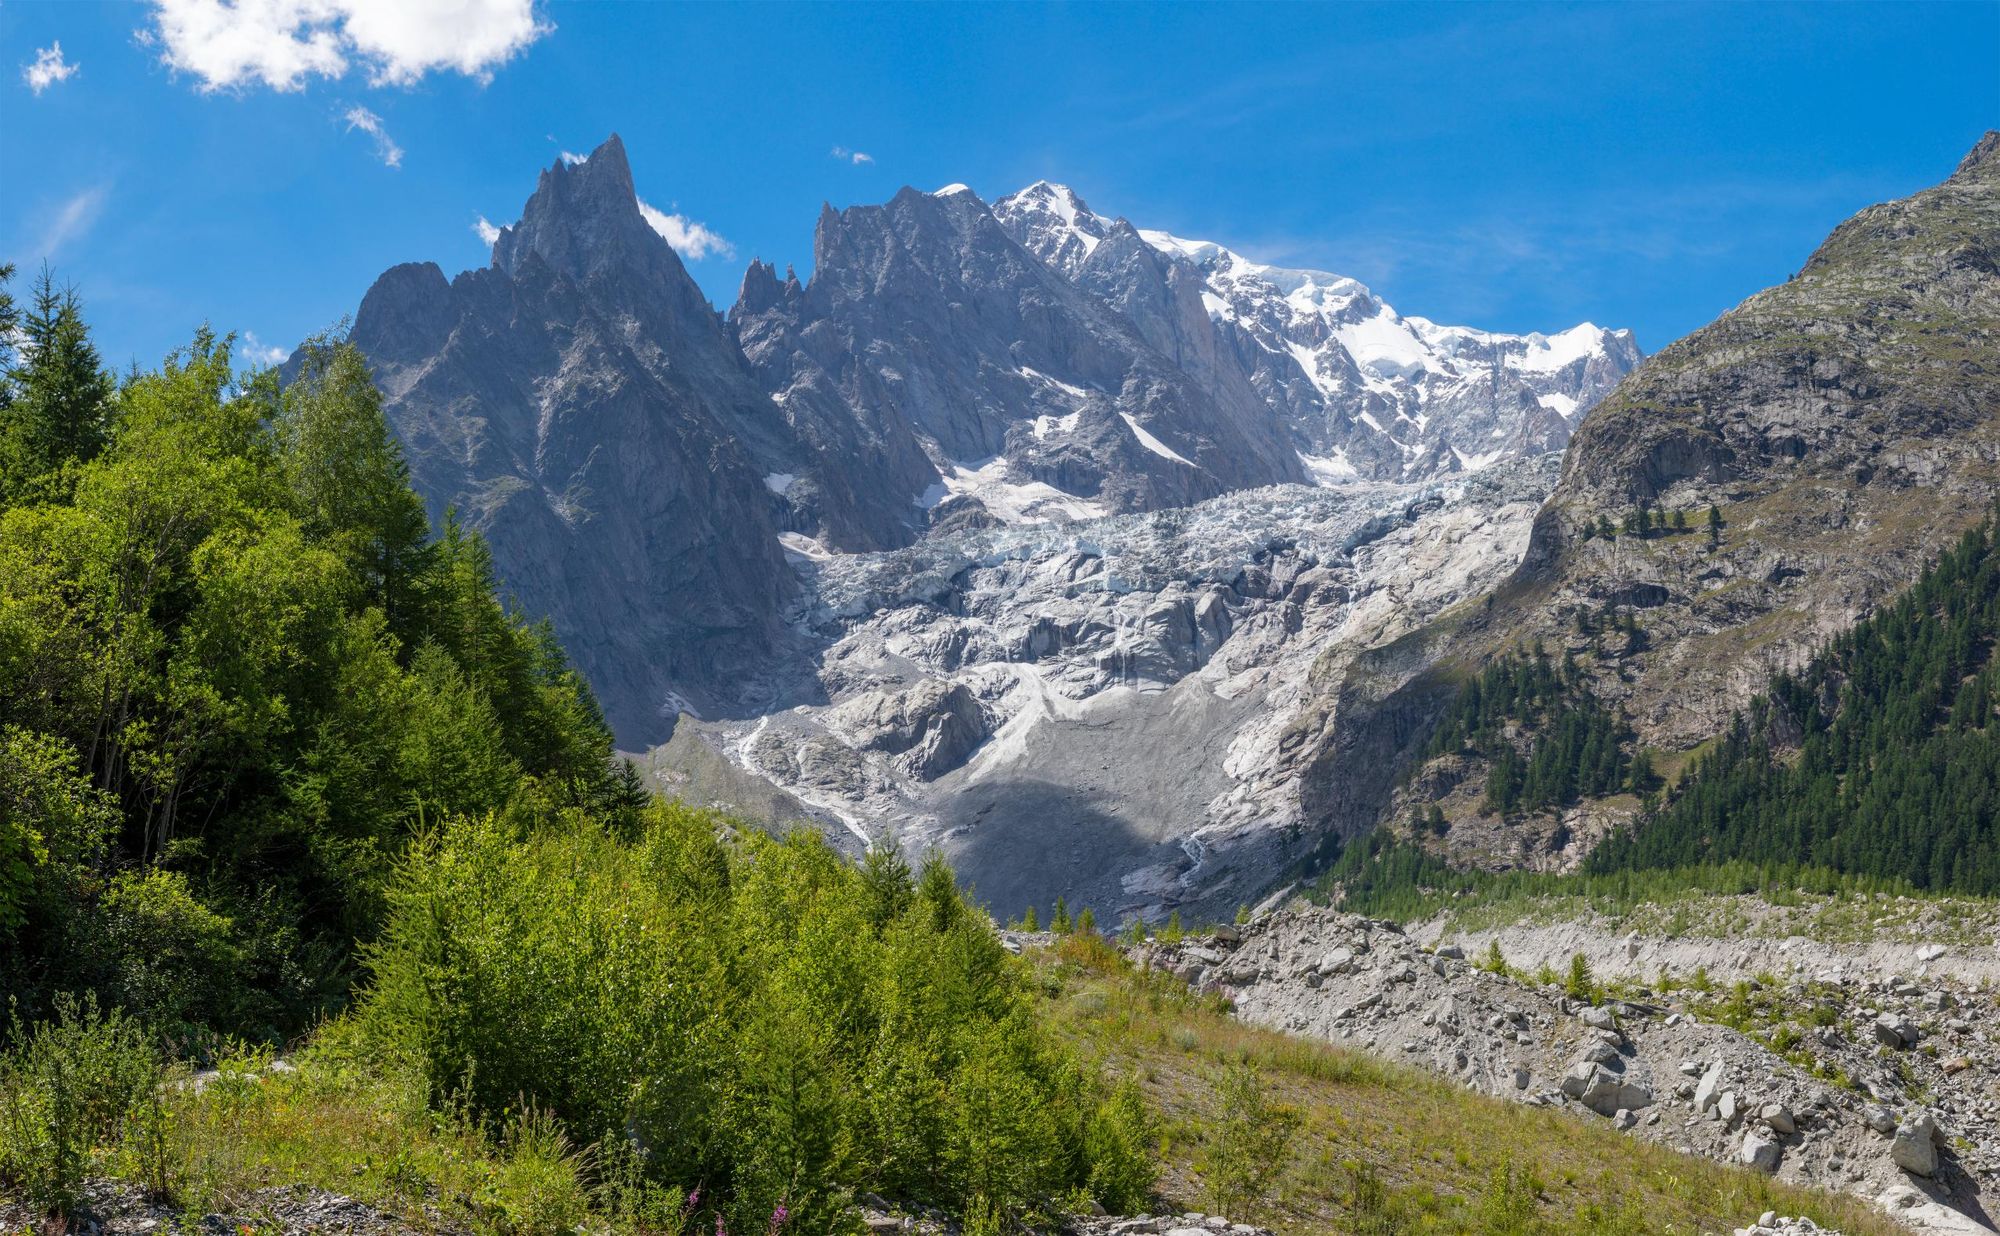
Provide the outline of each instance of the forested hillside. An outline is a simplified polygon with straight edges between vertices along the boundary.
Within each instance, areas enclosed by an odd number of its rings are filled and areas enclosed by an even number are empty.
[[[80,1204],[86,1173],[145,1153],[150,1191],[193,1199],[209,1171],[189,1122],[158,1099],[161,1072],[276,1047],[354,1005],[316,1037],[326,1059],[366,1061],[363,1077],[464,1126],[470,1149],[529,1175],[491,1203],[509,1231],[606,1205],[645,1225],[836,1228],[860,1186],[997,1219],[1087,1195],[1108,1206],[1137,1206],[1152,1183],[1144,1107],[1131,1087],[1113,1088],[1042,1028],[1024,976],[941,862],[916,875],[889,851],[858,871],[810,835],[781,843],[646,797],[547,628],[528,625],[496,599],[484,543],[454,524],[428,529],[360,353],[331,338],[308,344],[296,378],[233,371],[230,343],[204,330],[159,370],[116,380],[101,370],[75,295],[44,272],[22,312],[0,300],[0,340],[21,328],[0,397],[0,983],[11,1003],[0,1051],[0,1186],[60,1215]]]
[[[1656,796],[1655,805],[1596,845],[1574,884],[1595,886],[1622,873],[1663,870],[1698,886],[1755,886],[1764,872],[1780,882],[1902,888],[1988,896],[2000,893],[2000,675],[1992,657],[2000,632],[2000,545],[1991,519],[1930,565],[1908,593],[1835,640],[1800,673],[1781,675],[1696,756],[1673,785],[1664,787],[1643,750],[1628,761],[1619,751],[1630,738],[1567,667],[1539,654],[1503,657],[1461,688],[1425,752],[1427,759],[1458,752],[1480,757],[1488,770],[1483,808],[1498,813],[1555,809],[1581,798],[1623,791]],[[1419,890],[1563,889],[1562,877],[1488,877],[1456,870],[1426,847],[1447,825],[1434,810],[1319,859],[1322,887],[1341,890],[1349,905],[1378,911],[1413,910]]]
[[[0,983],[32,1017],[60,990],[87,991],[159,1024],[277,1039],[342,1006],[355,977],[355,946],[379,932],[395,855],[423,822],[491,811],[521,823],[569,810],[630,814],[638,804],[631,782],[612,767],[609,731],[547,630],[525,624],[496,600],[484,545],[450,524],[431,535],[358,353],[329,339],[309,346],[300,378],[282,391],[272,370],[239,381],[228,342],[204,330],[158,371],[115,380],[102,370],[74,294],[44,272],[21,312],[8,300],[4,328],[18,318],[22,340],[0,395],[0,934]]]
[[[1902,598],[1837,639],[1800,674],[1779,676],[1696,764],[1665,806],[1631,831],[1608,838],[1590,860],[1595,872],[1736,860],[1796,863],[1904,881],[1917,888],[1991,895],[2000,892],[2000,726],[1994,711],[2000,692],[1992,653],[2000,630],[2000,559],[1990,519],[1940,558]]]

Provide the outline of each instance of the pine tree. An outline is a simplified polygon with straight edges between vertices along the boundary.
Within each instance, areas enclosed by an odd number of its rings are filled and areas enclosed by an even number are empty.
[[[1708,508],[1706,521],[1711,549],[1719,546],[1721,532],[1724,526],[1724,521],[1717,506],[1711,502]]]
[[[1680,509],[1676,509],[1672,518],[1673,529],[1676,534],[1682,534],[1688,531],[1688,524],[1685,511]]]
[[[1573,999],[1595,1004],[1597,997],[1597,988],[1591,968],[1585,955],[1579,952],[1572,955],[1564,982],[1565,993]]]
[[[73,287],[58,287],[46,266],[34,286],[27,312],[19,315],[20,357],[12,375],[13,397],[4,406],[4,419],[0,419],[0,500],[15,502],[36,497],[61,498],[68,487],[61,476],[66,468],[95,458],[109,439],[116,391],[84,324],[80,299]]]
[[[1072,929],[1072,922],[1064,897],[1059,894],[1056,899],[1053,910],[1050,927],[1053,932],[1060,934],[1068,934]]]
[[[868,918],[878,933],[901,915],[914,900],[916,890],[911,867],[903,857],[899,847],[893,841],[871,845],[861,863],[862,881],[868,904]]]
[[[1036,932],[1040,931],[1038,912],[1036,906],[1031,903],[1026,908],[1022,920],[1022,930],[1029,932]]]

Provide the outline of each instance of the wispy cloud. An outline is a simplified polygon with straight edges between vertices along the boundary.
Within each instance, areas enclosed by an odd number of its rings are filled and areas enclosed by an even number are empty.
[[[78,71],[79,65],[65,61],[59,41],[54,41],[50,47],[38,50],[35,59],[23,67],[22,78],[34,94],[40,96],[49,86],[66,81]]]
[[[687,260],[698,261],[710,256],[733,258],[735,254],[734,246],[705,225],[676,213],[663,212],[640,199],[638,206],[647,223]]]
[[[243,334],[239,355],[259,367],[269,367],[277,365],[285,360],[289,354],[284,348],[273,345],[265,345],[253,331],[245,330]]]
[[[575,166],[587,162],[589,157],[587,154],[580,154],[566,150],[560,153],[560,160],[567,166]]]
[[[868,153],[836,145],[830,150],[830,157],[857,165],[872,164],[875,159]]]
[[[359,130],[374,138],[377,156],[384,165],[393,168],[400,168],[405,152],[388,134],[380,117],[369,109],[358,105],[349,108],[344,115],[349,132]]]
[[[373,86],[410,86],[434,71],[457,72],[485,83],[500,66],[555,28],[536,12],[535,0],[458,0],[454,3],[405,3],[365,0],[152,0],[152,25],[141,32],[142,42],[162,48],[160,61],[195,78],[203,93],[262,85],[278,91],[300,91],[311,76],[339,79],[358,63]]]
[[[108,193],[104,186],[97,186],[79,192],[64,200],[49,216],[38,245],[36,256],[45,260],[52,258],[71,242],[83,236],[95,223],[100,215]]]
[[[472,225],[472,229],[482,243],[489,247],[495,244],[501,235],[501,229],[493,224],[480,214]]]

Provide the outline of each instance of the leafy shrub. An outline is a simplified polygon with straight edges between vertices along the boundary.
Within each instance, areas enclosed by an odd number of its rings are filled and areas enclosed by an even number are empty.
[[[977,1198],[1009,1218],[1043,1211],[1078,1186],[1130,1196],[1150,1180],[1137,1095],[1109,1093],[1037,1023],[1028,980],[936,859],[914,881],[886,860],[857,871],[814,834],[724,842],[719,818],[676,804],[649,807],[631,840],[578,819],[522,831],[495,817],[454,820],[414,847],[389,891],[390,923],[369,959],[375,982],[357,1016],[361,1037],[423,1077],[435,1101],[463,1091],[475,1111],[495,1115],[521,1104],[550,1111],[574,1144],[635,1145],[651,1182],[710,1189],[708,1207],[738,1231],[762,1229],[782,1206],[790,1228],[830,1229],[857,1188],[964,1211]],[[1111,948],[1093,935],[1077,947]]]
[[[497,1213],[503,1230],[513,1236],[558,1236],[574,1230],[588,1212],[590,1199],[582,1179],[590,1167],[589,1155],[577,1151],[550,1112],[524,1106],[502,1135],[503,1165],[488,1185],[486,1201]]]
[[[1136,1083],[1128,1079],[1117,1086],[1093,1114],[1086,1129],[1086,1154],[1091,1165],[1087,1189],[1098,1203],[1114,1214],[1131,1214],[1146,1210],[1157,1173],[1153,1149],[1153,1122]]]
[[[116,1140],[135,1105],[160,1084],[161,1058],[138,1025],[120,1011],[100,1012],[93,996],[80,1001],[66,996],[57,998],[54,1018],[28,1028],[15,1019],[13,1037],[18,1046],[0,1061],[0,1184],[12,1185],[35,1206],[49,1213],[66,1214],[77,1206],[93,1148]]]
[[[1217,1080],[1215,1087],[1221,1114],[1213,1123],[1207,1150],[1207,1184],[1213,1211],[1240,1218],[1256,1210],[1266,1191],[1288,1159],[1291,1139],[1302,1118],[1294,1109],[1268,1099],[1260,1072],[1251,1064],[1241,1063],[1229,1066]]]
[[[155,1026],[184,1028],[228,1008],[238,985],[240,955],[233,939],[231,922],[197,900],[182,873],[154,868],[117,875],[104,899],[102,913],[114,965],[113,992],[119,1004]]]
[[[1598,997],[1598,988],[1588,961],[1584,954],[1579,952],[1572,955],[1564,982],[1564,991],[1570,998],[1594,1004]]]

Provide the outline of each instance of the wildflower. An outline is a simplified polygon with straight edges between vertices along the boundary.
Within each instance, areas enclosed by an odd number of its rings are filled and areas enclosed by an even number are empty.
[[[788,1219],[789,1215],[788,1208],[781,1202],[775,1208],[770,1218],[768,1230],[769,1236],[776,1236]]]

